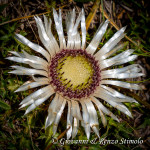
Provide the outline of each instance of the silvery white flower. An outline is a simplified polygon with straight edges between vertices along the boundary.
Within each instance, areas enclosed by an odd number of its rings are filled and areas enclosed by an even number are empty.
[[[116,80],[117,79],[133,78],[143,76],[140,66],[136,64],[129,65],[118,69],[116,66],[124,64],[130,61],[134,61],[138,56],[131,54],[135,51],[133,49],[129,49],[117,55],[113,56],[114,54],[124,46],[117,43],[124,37],[125,26],[114,34],[110,40],[96,53],[96,50],[105,32],[106,32],[109,21],[107,20],[100,25],[90,44],[86,48],[86,27],[84,10],[82,10],[76,19],[75,9],[68,13],[66,18],[67,40],[64,35],[62,23],[61,10],[59,10],[59,15],[54,8],[53,13],[55,25],[59,40],[59,45],[51,30],[52,21],[44,16],[44,24],[38,16],[35,18],[38,29],[39,37],[45,48],[42,47],[30,41],[20,34],[16,34],[15,38],[22,43],[42,55],[42,57],[31,55],[24,51],[21,53],[13,51],[11,53],[15,55],[15,57],[8,57],[7,59],[17,62],[27,64],[33,68],[28,68],[20,66],[10,66],[16,70],[9,72],[10,73],[21,75],[28,75],[33,77],[33,81],[27,82],[14,92],[19,92],[38,87],[41,88],[28,96],[20,103],[21,108],[28,106],[25,114],[27,114],[55,94],[53,99],[48,108],[48,115],[46,119],[45,128],[53,124],[53,134],[55,135],[59,121],[66,105],[68,108],[66,128],[70,128],[67,132],[67,139],[75,137],[78,131],[80,120],[88,139],[89,139],[91,129],[99,136],[99,125],[98,118],[95,106],[97,107],[103,124],[106,127],[107,121],[104,115],[108,115],[115,120],[119,121],[117,117],[100,102],[104,101],[130,117],[132,117],[131,113],[123,103],[126,102],[137,102],[132,98],[124,95],[108,86],[106,85],[114,85],[128,89],[141,90],[139,85]],[[77,29],[81,24],[81,36]],[[116,69],[107,69],[113,66]]]

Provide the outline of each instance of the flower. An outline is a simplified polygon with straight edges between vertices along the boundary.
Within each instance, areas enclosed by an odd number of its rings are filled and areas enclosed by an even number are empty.
[[[16,62],[27,64],[33,68],[28,68],[20,66],[10,66],[15,69],[9,73],[32,76],[33,81],[28,81],[15,91],[16,92],[23,91],[37,87],[42,87],[26,97],[20,104],[21,108],[29,106],[25,113],[26,115],[53,95],[54,97],[48,108],[48,115],[46,119],[45,128],[53,124],[53,135],[55,135],[59,121],[64,110],[65,106],[67,106],[67,128],[70,128],[67,132],[67,140],[71,137],[74,138],[78,132],[79,122],[80,121],[85,130],[88,140],[89,138],[91,129],[99,136],[99,125],[98,118],[95,106],[98,108],[103,125],[106,126],[107,122],[105,114],[110,116],[115,120],[119,121],[117,117],[102,104],[102,100],[106,102],[130,117],[132,117],[130,112],[123,102],[137,102],[132,98],[124,95],[107,85],[113,85],[129,89],[140,90],[140,85],[114,80],[117,79],[133,78],[143,76],[141,72],[141,67],[137,64],[129,65],[125,67],[112,69],[108,69],[109,67],[121,65],[134,60],[138,57],[132,54],[134,50],[129,49],[117,55],[113,56],[114,54],[124,46],[118,43],[124,36],[125,27],[122,28],[114,34],[110,40],[96,53],[96,50],[107,28],[109,21],[107,20],[102,24],[101,24],[89,45],[85,49],[86,41],[86,30],[84,9],[83,8],[76,20],[75,9],[68,13],[66,18],[67,40],[65,38],[62,23],[61,10],[59,10],[59,15],[54,8],[53,13],[55,25],[59,40],[59,46],[51,30],[52,21],[44,16],[44,24],[39,17],[35,17],[36,22],[40,39],[46,49],[30,41],[20,34],[16,34],[15,38],[22,43],[44,56],[43,58],[29,54],[22,49],[22,53],[12,51],[10,52],[16,56],[6,58]],[[81,38],[78,30],[77,29],[81,22]]]

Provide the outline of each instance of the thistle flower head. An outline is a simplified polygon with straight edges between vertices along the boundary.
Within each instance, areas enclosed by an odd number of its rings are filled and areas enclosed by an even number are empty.
[[[53,10],[53,14],[55,25],[59,40],[59,43],[53,35],[51,29],[52,21],[45,16],[44,17],[44,24],[38,16],[35,19],[38,29],[39,37],[45,48],[42,47],[30,41],[20,34],[16,34],[15,38],[22,43],[42,55],[42,57],[31,55],[24,51],[20,53],[12,51],[15,56],[9,57],[6,59],[21,63],[28,64],[30,68],[19,66],[12,66],[15,70],[11,71],[10,73],[21,75],[28,75],[33,77],[33,81],[27,82],[17,89],[16,92],[23,91],[34,88],[39,87],[39,89],[28,96],[20,103],[21,108],[28,106],[25,114],[29,113],[53,95],[55,95],[48,108],[48,115],[46,119],[45,128],[53,124],[53,134],[55,135],[59,121],[66,105],[67,108],[67,128],[70,128],[67,132],[67,139],[75,137],[78,131],[80,121],[85,130],[88,140],[89,138],[91,129],[99,136],[99,124],[96,109],[98,109],[103,125],[106,126],[107,122],[104,114],[108,115],[115,120],[119,121],[117,117],[103,105],[102,100],[129,116],[132,117],[131,113],[123,103],[126,102],[137,102],[132,98],[122,94],[111,87],[113,85],[129,89],[139,90],[140,86],[139,85],[116,80],[117,79],[133,78],[142,76],[141,69],[138,64],[134,64],[120,68],[110,69],[110,67],[115,67],[134,60],[138,57],[132,54],[134,50],[129,49],[117,55],[112,55],[124,46],[117,43],[124,37],[125,26],[116,32],[98,52],[95,52],[107,28],[109,21],[107,20],[101,24],[89,45],[86,48],[86,30],[84,10],[82,10],[76,18],[75,8],[67,14],[66,19],[67,39],[64,35],[62,23],[61,10],[59,10],[59,15],[54,8]],[[78,29],[81,25],[81,36]]]

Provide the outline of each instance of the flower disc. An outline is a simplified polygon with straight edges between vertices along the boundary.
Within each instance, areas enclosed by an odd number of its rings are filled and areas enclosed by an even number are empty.
[[[62,51],[55,55],[52,60],[51,62],[50,69],[50,76],[52,79],[51,83],[54,87],[56,91],[62,93],[63,96],[67,96],[68,98],[72,98],[79,99],[85,97],[87,97],[93,93],[96,88],[99,84],[100,80],[100,69],[97,62],[94,57],[89,54],[85,51],[81,50],[62,50]]]

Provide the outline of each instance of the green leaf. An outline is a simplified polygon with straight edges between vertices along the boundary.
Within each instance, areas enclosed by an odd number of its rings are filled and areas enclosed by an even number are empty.
[[[1,35],[0,40],[4,40],[4,41],[9,39],[10,35],[10,34],[6,35],[2,36]]]
[[[10,105],[9,105],[3,101],[1,99],[0,101],[0,108],[7,110],[11,109]]]

